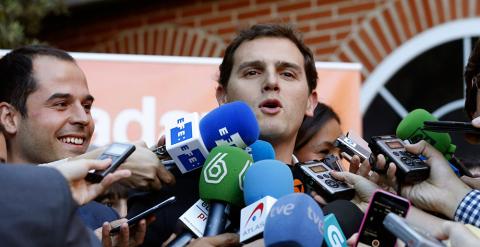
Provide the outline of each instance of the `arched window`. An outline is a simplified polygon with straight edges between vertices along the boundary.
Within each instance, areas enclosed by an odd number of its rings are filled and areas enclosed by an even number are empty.
[[[463,69],[475,41],[480,34],[480,19],[469,19],[452,22],[437,26],[416,36],[398,48],[393,52],[378,65],[366,81],[362,89],[362,104],[364,136],[367,140],[370,136],[391,133],[395,133],[396,127],[403,117],[411,111],[418,108],[426,109],[442,120],[468,121],[463,110],[464,96]],[[457,154],[461,157],[474,152],[478,147],[467,144],[461,134],[452,134],[452,142],[457,145]]]

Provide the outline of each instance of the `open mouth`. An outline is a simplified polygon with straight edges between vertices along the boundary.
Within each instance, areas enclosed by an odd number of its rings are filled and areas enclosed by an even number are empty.
[[[71,137],[66,136],[68,137],[59,137],[58,140],[64,143],[69,144],[79,145],[83,145],[85,138],[81,137]]]
[[[282,105],[280,101],[275,99],[270,99],[263,101],[259,106],[262,111],[263,112],[269,114],[275,114],[279,112],[282,107]]]

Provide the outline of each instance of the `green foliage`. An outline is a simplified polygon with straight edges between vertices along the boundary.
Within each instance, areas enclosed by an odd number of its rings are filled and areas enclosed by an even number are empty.
[[[35,37],[40,30],[42,19],[48,14],[60,14],[68,12],[65,5],[64,6],[63,0],[0,0],[0,48],[14,48],[21,45],[31,44],[40,42]]]

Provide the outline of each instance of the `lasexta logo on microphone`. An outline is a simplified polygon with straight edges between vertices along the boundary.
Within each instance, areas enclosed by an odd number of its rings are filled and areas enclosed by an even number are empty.
[[[205,167],[205,172],[203,173],[205,182],[207,183],[214,184],[219,184],[228,173],[226,164],[224,158],[229,154],[220,152],[219,153],[215,155],[213,159],[209,161],[207,165]]]

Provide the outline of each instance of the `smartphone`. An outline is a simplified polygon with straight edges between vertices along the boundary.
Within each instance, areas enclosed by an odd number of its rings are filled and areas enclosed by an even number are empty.
[[[383,225],[383,221],[388,213],[393,213],[405,217],[410,207],[410,202],[406,199],[392,194],[382,190],[376,190],[370,201],[369,205],[365,214],[359,230],[359,235],[354,246],[363,247],[391,247],[395,246],[396,240],[396,236],[389,232]]]
[[[139,221],[146,218],[151,215],[156,211],[166,206],[175,202],[176,200],[175,196],[173,196],[152,207],[129,219],[128,218],[127,224],[128,222],[129,227],[135,226]],[[114,235],[120,232],[120,227],[122,226],[118,226],[110,230],[110,235]]]
[[[112,161],[111,165],[107,169],[99,171],[91,170],[84,179],[92,183],[98,183],[102,181],[104,177],[110,173],[115,171],[135,150],[135,146],[131,144],[123,143],[113,143],[96,159],[102,160],[110,158]]]
[[[430,167],[417,155],[407,152],[401,139],[393,135],[385,135],[383,136],[372,136],[369,145],[370,148],[375,155],[382,154],[385,156],[386,164],[393,162],[397,166],[396,176],[401,182],[410,183],[420,182],[428,178],[430,173]],[[372,169],[377,171],[376,167],[373,166]]]
[[[402,241],[409,247],[445,247],[445,245],[430,234],[423,230],[412,227],[405,221],[405,219],[393,213],[388,213],[383,222],[383,224],[389,232],[393,234]]]
[[[480,134],[480,128],[475,127],[469,122],[444,121],[424,121],[424,130],[436,132],[459,132],[463,133]]]

